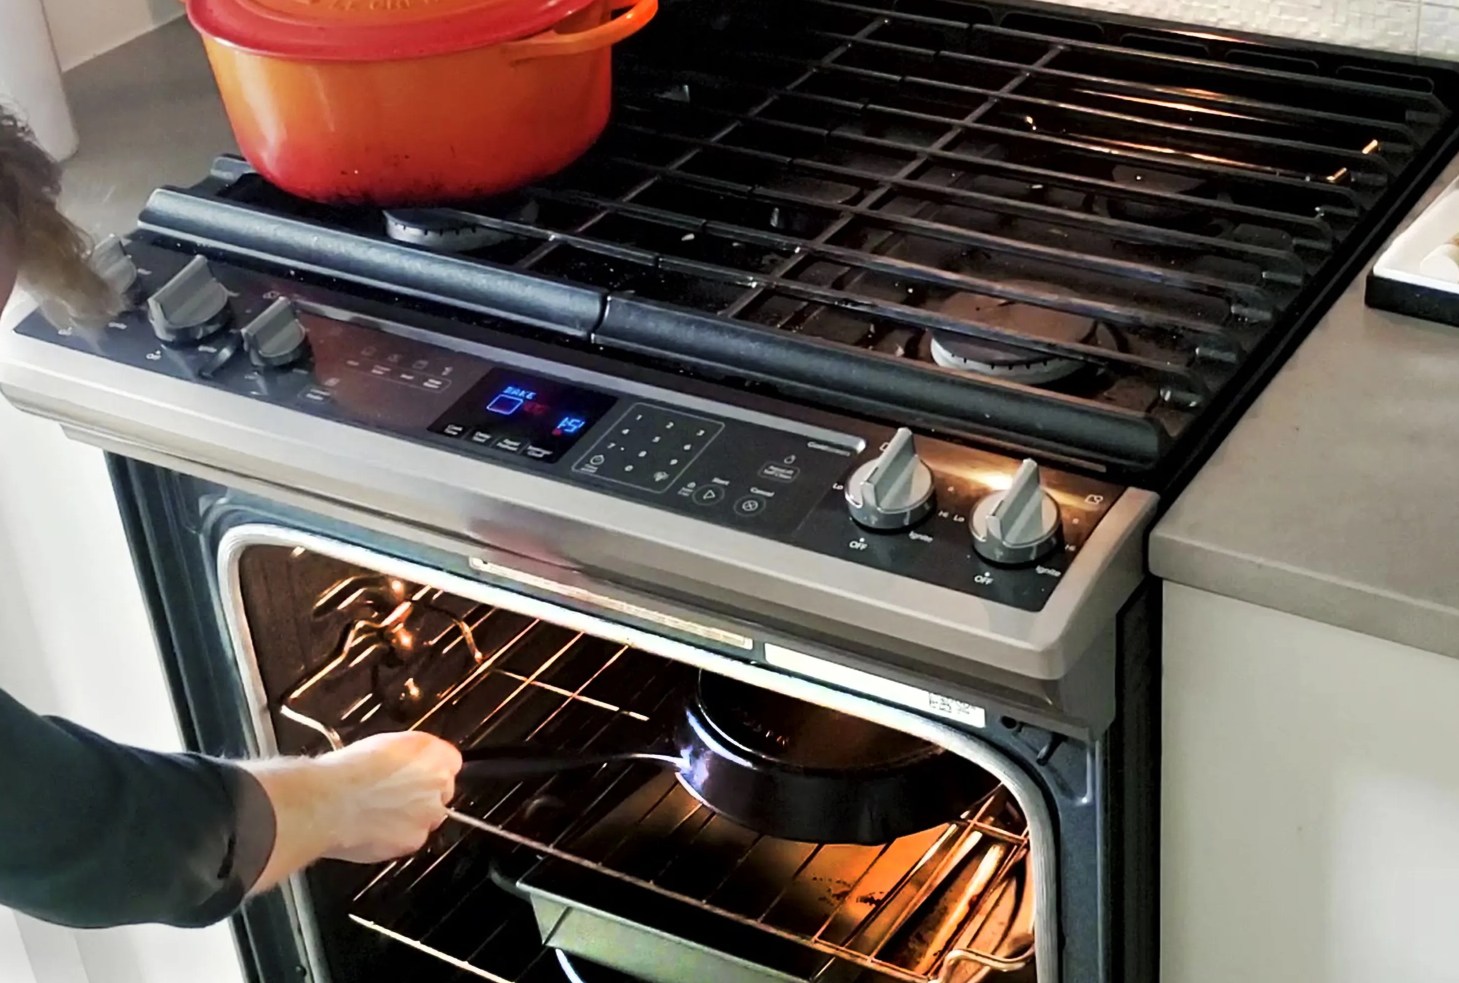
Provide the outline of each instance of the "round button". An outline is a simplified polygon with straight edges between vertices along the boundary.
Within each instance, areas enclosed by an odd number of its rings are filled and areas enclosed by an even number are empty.
[[[765,503],[762,498],[755,496],[746,496],[738,501],[735,506],[736,513],[746,516],[751,516],[759,514],[764,509]]]
[[[718,504],[725,496],[724,490],[718,486],[711,485],[700,488],[694,495],[694,501],[698,504],[704,506],[712,506]]]

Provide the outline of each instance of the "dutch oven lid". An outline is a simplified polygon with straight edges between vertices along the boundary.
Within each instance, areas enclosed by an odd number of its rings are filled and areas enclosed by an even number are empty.
[[[296,60],[343,61],[384,61],[453,53],[524,38],[547,30],[599,0],[187,0],[188,17],[198,30],[218,42],[252,52]]]

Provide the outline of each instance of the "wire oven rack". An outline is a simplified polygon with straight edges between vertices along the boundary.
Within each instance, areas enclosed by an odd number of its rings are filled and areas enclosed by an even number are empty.
[[[587,905],[636,909],[633,894],[647,891],[655,905],[693,914],[700,945],[763,953],[793,979],[828,980],[849,965],[877,980],[968,983],[993,971],[1014,972],[1031,964],[1034,933],[1026,822],[1006,791],[1000,788],[958,821],[878,847],[790,842],[762,836],[715,815],[662,769],[632,764],[534,781],[485,784],[460,790],[455,807],[472,825],[446,827],[417,857],[384,866],[356,897],[352,916],[358,923],[484,979],[513,983],[517,978],[480,962],[497,936],[476,911],[518,905],[546,885]],[[276,701],[275,713],[336,747],[381,730],[423,728],[460,743],[536,741],[572,750],[638,748],[671,741],[686,692],[691,692],[696,670],[590,636],[387,577],[362,574],[340,578],[319,595],[313,616],[337,631],[335,644]]]

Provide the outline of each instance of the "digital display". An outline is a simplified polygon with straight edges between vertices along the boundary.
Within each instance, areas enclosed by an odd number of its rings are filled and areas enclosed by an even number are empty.
[[[437,434],[480,448],[550,463],[559,459],[615,405],[615,396],[502,368],[495,368],[430,428]]]

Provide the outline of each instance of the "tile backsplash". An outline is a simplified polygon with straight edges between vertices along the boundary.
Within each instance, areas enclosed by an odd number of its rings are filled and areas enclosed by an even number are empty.
[[[1080,0],[1070,4],[1084,10],[1107,10],[1182,22],[1404,53],[1414,53],[1459,59],[1459,0],[1239,0]]]

